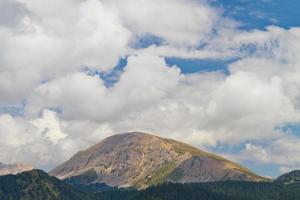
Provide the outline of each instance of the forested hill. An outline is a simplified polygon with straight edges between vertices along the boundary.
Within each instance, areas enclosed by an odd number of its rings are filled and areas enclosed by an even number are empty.
[[[48,174],[40,170],[33,170],[31,171],[25,172],[15,175],[10,175],[0,176],[0,200],[84,200],[95,199],[89,194],[84,193],[77,189],[75,189],[71,186],[53,177],[48,176]]]
[[[120,191],[118,190],[101,192],[99,195],[102,200],[172,200],[296,200],[300,199],[300,185],[298,184],[285,185],[281,184],[273,183],[237,182],[217,182],[215,183],[176,184],[171,183],[150,187],[147,189],[139,192],[135,191]]]
[[[231,181],[204,183],[191,183],[187,184],[173,183],[165,183],[160,185],[152,186],[146,189],[142,190],[108,188],[104,187],[104,191],[98,191],[89,189],[85,184],[82,188],[78,185],[74,187],[65,182],[54,177],[50,177],[47,173],[39,170],[33,170],[16,175],[12,175],[0,176],[0,200],[296,200],[300,199],[300,184],[297,182],[286,184],[286,181],[262,182]],[[292,173],[293,180],[298,179],[296,173]]]

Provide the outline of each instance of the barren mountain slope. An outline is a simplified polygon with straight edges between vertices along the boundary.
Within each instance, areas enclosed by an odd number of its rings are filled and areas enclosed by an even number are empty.
[[[101,142],[84,151],[79,152],[66,162],[50,172],[50,174],[61,179],[75,179],[80,181],[84,184],[101,183],[105,183],[111,186],[126,187],[134,187],[143,188],[158,183],[166,181],[187,182],[202,182],[224,180],[236,180],[261,181],[265,179],[258,176],[237,164],[218,156],[202,151],[191,146],[174,140],[161,138],[153,135],[137,132],[132,132],[113,136],[105,139]]]

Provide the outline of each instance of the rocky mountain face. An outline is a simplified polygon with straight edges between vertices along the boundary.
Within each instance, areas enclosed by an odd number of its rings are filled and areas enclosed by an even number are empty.
[[[136,132],[132,132],[109,137],[97,144],[84,151],[79,152],[67,161],[50,172],[51,175],[64,180],[72,180],[85,184],[104,183],[110,186],[145,188],[151,185],[168,181],[181,183],[200,182],[222,181],[227,180],[262,181],[267,180],[255,174],[235,163],[213,154],[205,152],[186,144],[170,139],[166,139],[144,133]]]
[[[8,164],[0,163],[0,176],[1,176],[9,174],[17,174],[25,171],[29,171],[33,169],[33,167],[27,164],[22,163],[14,164]]]
[[[292,184],[300,183],[300,170],[295,170],[293,171],[292,171],[288,173],[284,174],[280,176],[276,179],[275,178],[274,182],[283,184],[287,185]]]

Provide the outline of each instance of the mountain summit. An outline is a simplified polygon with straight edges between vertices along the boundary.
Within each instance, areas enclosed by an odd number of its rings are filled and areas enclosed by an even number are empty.
[[[289,172],[280,176],[276,179],[275,180],[274,182],[283,184],[287,185],[292,184],[299,184],[300,182],[300,170],[296,170]]]
[[[265,178],[258,176],[237,164],[219,156],[203,151],[189,145],[170,139],[161,138],[150,134],[138,132],[132,132],[109,137],[97,144],[84,151],[79,152],[67,161],[50,172],[51,175],[64,180],[66,179],[82,183],[83,184],[104,183],[111,186],[144,188],[151,185],[167,181],[184,183],[197,182],[205,182],[231,180],[260,181],[266,180]]]

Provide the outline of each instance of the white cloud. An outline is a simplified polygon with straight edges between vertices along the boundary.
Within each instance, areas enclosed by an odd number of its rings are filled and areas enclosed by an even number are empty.
[[[227,155],[228,157],[238,161],[245,161],[243,160],[251,161],[257,164],[274,164],[279,166],[278,171],[280,174],[289,172],[295,169],[300,169],[300,150],[299,146],[300,142],[300,137],[290,134],[282,134],[281,136],[273,140],[265,141],[263,145],[258,145],[251,143],[247,143],[244,148],[239,152],[235,153],[231,155]]]
[[[109,88],[105,87],[102,80],[98,77],[79,72],[64,76],[45,83],[36,88],[28,100],[26,108],[25,116],[29,118],[37,118],[46,108],[58,108],[62,111],[61,118],[63,122],[65,133],[69,139],[65,140],[78,147],[86,147],[92,144],[103,136],[126,131],[140,130],[155,133],[165,137],[173,137],[204,148],[221,144],[233,145],[248,141],[252,141],[240,155],[252,155],[253,159],[263,162],[278,162],[279,157],[267,159],[270,151],[256,145],[256,141],[273,140],[284,138],[284,133],[274,129],[285,124],[298,119],[298,112],[295,107],[295,100],[283,89],[287,86],[283,77],[278,74],[269,77],[247,70],[235,70],[228,76],[217,72],[192,74],[188,75],[180,74],[180,70],[175,66],[171,67],[166,64],[162,57],[140,54],[128,57],[128,63],[116,84]],[[85,141],[79,141],[84,131]]]
[[[299,123],[300,93],[300,33],[299,28],[284,29],[279,27],[268,27],[264,30],[237,30],[235,21],[222,17],[222,11],[212,7],[204,1],[180,0],[147,1],[135,0],[122,1],[116,0],[74,0],[43,2],[36,0],[20,0],[11,2],[1,0],[0,11],[0,105],[16,104],[25,98],[26,102],[24,116],[13,117],[8,114],[0,115],[0,160],[11,162],[27,159],[37,166],[52,166],[64,160],[72,154],[111,134],[133,130],[148,131],[167,137],[173,137],[201,147],[215,147],[220,144],[235,145],[247,142],[245,149],[238,156],[239,160],[247,156],[264,163],[277,163],[286,167],[299,165],[300,153],[296,147],[300,138],[296,136],[291,137],[275,128],[292,122]],[[221,72],[182,74],[177,66],[168,66],[164,59],[167,55],[189,58],[241,58],[229,66],[230,74],[226,75]],[[127,65],[113,86],[107,87],[98,75],[88,75],[80,70],[84,65],[101,72],[112,69],[118,62],[120,56],[128,56]],[[142,49],[133,49],[132,44],[145,35],[153,35],[164,40],[163,44]],[[286,160],[286,155],[292,155],[293,161]],[[262,143],[267,142],[267,146],[261,146],[258,142]],[[62,111],[59,114],[49,109]]]
[[[0,92],[3,94],[0,99],[0,102],[17,102],[24,98],[30,93],[32,89],[42,81],[65,75],[67,73],[78,71],[81,67],[86,65],[101,70],[107,70],[113,68],[118,62],[120,56],[125,55],[131,33],[123,27],[116,13],[112,10],[103,6],[101,2],[96,0],[80,1],[58,1],[44,2],[32,0],[24,0],[18,3],[29,11],[17,18],[15,23],[20,25],[7,28],[7,26],[0,26],[0,41],[1,45],[0,49],[1,53],[0,62],[1,69],[0,74],[1,79]],[[18,10],[12,11],[20,14]]]
[[[221,12],[213,8],[203,1],[183,0],[166,0],[162,1],[158,0],[149,1],[133,0],[124,1],[120,0],[109,0],[103,2],[117,9],[125,25],[138,36],[148,34],[163,38],[168,43],[178,45],[196,46],[203,40],[211,34],[212,30],[216,28],[220,19]]]
[[[251,140],[275,137],[278,135],[274,129],[277,126],[293,120],[296,114],[293,103],[284,93],[282,83],[280,77],[273,77],[268,80],[262,80],[257,77],[256,74],[247,72],[239,72],[231,75],[215,90],[209,103],[207,109],[208,114],[207,116],[208,126],[218,132],[218,137],[222,137],[222,140],[230,143],[239,142],[242,140]],[[240,138],[236,136],[242,134]]]
[[[28,100],[28,104],[26,108],[26,116],[36,116],[45,108],[61,108],[65,117],[73,119],[90,119],[98,121],[113,120],[128,112],[143,110],[155,103],[165,96],[169,90],[175,88],[178,80],[180,76],[180,72],[178,68],[170,68],[166,66],[165,61],[161,58],[150,56],[133,56],[128,58],[128,64],[118,83],[112,88],[106,88],[101,80],[96,76],[90,76],[82,72],[73,73],[62,78],[56,79],[37,87],[35,91]]]
[[[61,108],[65,117],[69,118],[75,117],[81,119],[85,119],[96,118],[99,113],[99,108],[104,115],[108,113],[105,110],[101,109],[102,105],[106,100],[106,89],[102,82],[99,78],[86,75],[85,73],[80,72],[76,72],[43,84],[37,87],[28,100],[28,104],[26,107],[25,114],[29,117],[34,117],[39,115],[44,108]]]
[[[17,1],[1,0],[0,3],[0,13],[1,11],[0,20],[0,26],[9,27],[11,27],[18,26],[24,16],[28,14],[28,11],[25,6],[21,3]]]
[[[104,124],[102,125],[87,121],[64,121],[59,115],[53,111],[47,110],[43,110],[42,115],[39,117],[28,120],[21,117],[13,117],[8,114],[0,115],[0,160],[8,163],[25,162],[25,161],[30,163],[36,167],[41,167],[47,169],[54,167],[69,158],[72,154],[80,149],[85,148],[96,141],[112,134],[109,126]],[[85,132],[86,136],[83,135]]]
[[[245,149],[242,151],[241,155],[246,156],[249,158],[253,161],[255,160],[256,162],[269,163],[271,162],[271,158],[269,154],[262,146],[258,146],[250,143],[248,143],[245,145]]]
[[[5,115],[1,115],[1,121],[0,119],[1,125],[1,132],[1,140],[2,146],[6,145],[14,147],[17,146],[21,145],[26,144],[28,140],[32,140],[32,137],[27,137],[27,135],[23,134],[19,134],[23,131],[21,131],[25,123],[22,119],[18,118],[15,119],[11,116],[7,114],[3,114]],[[33,128],[29,126],[27,129],[30,130]]]
[[[95,68],[101,71],[110,69],[116,65],[120,56],[133,53],[128,45],[144,35],[151,34],[165,39],[167,51],[155,50],[154,55],[160,54],[165,55],[169,52],[174,51],[173,55],[178,55],[186,57],[212,57],[212,53],[219,57],[219,52],[209,51],[202,51],[194,53],[186,49],[190,46],[197,47],[198,43],[202,43],[207,40],[215,29],[221,30],[226,24],[230,25],[234,22],[221,17],[222,12],[209,6],[206,2],[186,1],[179,0],[173,1],[168,0],[160,1],[147,1],[131,0],[126,2],[120,1],[75,0],[43,2],[35,0],[20,0],[11,2],[1,1],[1,9],[6,12],[1,12],[0,34],[1,52],[0,62],[1,70],[0,75],[1,79],[0,92],[3,94],[0,99],[0,103],[4,104],[11,103],[17,103],[26,98],[33,89],[43,81],[63,76],[68,73],[75,72],[85,65]],[[15,16],[11,22],[7,20],[8,16]]]
[[[0,147],[0,160],[3,160],[9,163],[24,161],[30,162],[37,167],[43,165],[43,163],[56,162],[55,159],[60,160],[66,155],[67,149],[63,149],[63,144],[59,145],[56,145],[58,141],[62,139],[62,137],[57,137],[59,132],[61,136],[63,134],[59,128],[59,127],[52,126],[60,122],[55,118],[55,114],[49,111],[45,111],[43,118],[37,119],[33,122],[28,121],[22,118],[18,117],[13,118],[11,115],[5,114],[0,116],[0,132],[1,136]],[[47,120],[51,117],[52,121]],[[43,127],[40,125],[43,124]]]
[[[45,137],[51,141],[52,143],[57,144],[59,140],[64,139],[67,135],[61,131],[61,126],[58,118],[55,113],[48,110],[43,110],[42,117],[42,118],[32,121],[32,124],[36,126],[39,131],[43,133]]]

